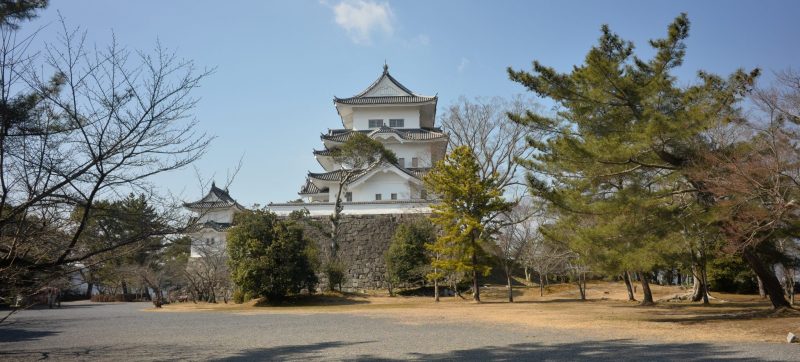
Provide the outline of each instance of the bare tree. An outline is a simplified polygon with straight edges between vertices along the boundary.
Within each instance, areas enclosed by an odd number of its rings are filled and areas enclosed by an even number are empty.
[[[539,277],[540,296],[544,296],[544,290],[548,283],[548,275],[563,273],[568,270],[568,264],[569,260],[574,254],[573,252],[556,243],[551,242],[540,233],[537,225],[537,230],[532,239],[528,244],[521,256],[521,260],[526,270],[526,276],[531,277],[527,270],[532,269]]]
[[[508,100],[498,97],[469,99],[463,96],[445,110],[440,118],[443,129],[447,132],[450,139],[449,147],[468,146],[473,150],[481,169],[481,176],[484,180],[490,175],[496,175],[499,185],[504,191],[519,186],[524,186],[524,180],[520,180],[518,159],[528,159],[534,150],[526,145],[526,138],[535,136],[535,131],[519,123],[510,121],[509,117],[519,116],[536,107],[533,102],[520,96]]]
[[[513,303],[513,286],[512,279],[514,268],[518,265],[523,265],[523,255],[533,247],[531,244],[535,242],[539,224],[541,218],[535,217],[541,215],[541,209],[529,201],[521,201],[510,211],[504,214],[502,220],[502,226],[495,240],[496,242],[492,251],[500,259],[507,281],[508,301]]]
[[[771,266],[775,261],[760,253],[761,246],[777,244],[784,235],[792,234],[800,213],[798,202],[800,179],[800,149],[798,143],[800,134],[800,74],[790,71],[777,74],[778,83],[775,87],[755,90],[752,99],[755,108],[746,121],[734,126],[739,133],[727,143],[703,155],[703,161],[695,172],[704,182],[706,189],[715,199],[715,207],[728,252],[739,253],[757,275],[775,308],[791,306],[784,296],[784,291]]]
[[[577,253],[572,253],[566,257],[566,268],[572,279],[578,287],[580,300],[586,300],[586,276],[591,271],[587,264],[583,262]]]
[[[232,285],[227,262],[228,258],[225,246],[219,243],[194,243],[192,246],[193,252],[199,255],[191,258],[185,271],[187,280],[188,280],[192,291],[193,300],[203,300],[210,303],[216,303],[220,296],[226,304],[231,294]]]
[[[154,187],[148,181],[151,176],[185,167],[203,155],[211,138],[194,130],[196,123],[190,116],[198,100],[190,95],[211,72],[197,70],[193,62],[181,59],[157,44],[153,53],[131,51],[121,46],[114,38],[106,48],[88,47],[85,32],[67,27],[61,18],[61,35],[54,44],[45,44],[40,54],[27,51],[35,39],[29,38],[17,43],[16,29],[0,25],[0,101],[6,106],[0,124],[0,259],[0,284],[12,289],[29,288],[44,284],[55,274],[69,272],[75,264],[153,236],[172,234],[180,228],[180,223],[165,223],[165,227],[145,235],[134,233],[102,248],[85,248],[82,237],[96,201],[136,192],[153,193]],[[160,205],[165,210],[171,205]]]

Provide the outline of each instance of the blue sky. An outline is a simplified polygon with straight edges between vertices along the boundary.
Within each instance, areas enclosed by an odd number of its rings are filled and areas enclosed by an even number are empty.
[[[691,84],[698,69],[724,74],[739,68],[763,67],[767,72],[800,66],[800,23],[800,1],[607,1],[389,1],[353,0],[265,1],[54,1],[29,27],[46,26],[38,39],[51,41],[59,29],[55,22],[60,11],[70,25],[87,29],[89,42],[106,45],[113,31],[119,42],[133,49],[151,50],[156,40],[202,67],[217,68],[194,95],[202,98],[194,114],[201,130],[217,136],[207,154],[197,165],[204,175],[223,183],[227,171],[244,155],[242,168],[230,191],[243,205],[294,200],[307,172],[321,170],[310,151],[321,146],[319,133],[342,126],[332,103],[332,96],[350,96],[362,90],[379,75],[386,60],[394,77],[419,94],[439,94],[439,112],[460,96],[511,96],[525,91],[507,78],[505,67],[529,69],[532,59],[565,71],[582,62],[587,50],[594,44],[604,23],[637,46],[641,55],[651,54],[646,40],[663,36],[670,21],[681,12],[687,12],[692,23],[685,64],[677,73],[682,83]],[[201,193],[191,168],[155,178],[157,184],[185,199],[198,198]]]

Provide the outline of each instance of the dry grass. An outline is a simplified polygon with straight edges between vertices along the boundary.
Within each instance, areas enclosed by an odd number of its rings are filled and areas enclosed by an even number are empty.
[[[596,282],[589,285],[587,291],[588,301],[578,301],[576,287],[569,285],[557,285],[548,288],[544,297],[539,297],[539,288],[516,288],[515,303],[506,303],[507,293],[505,287],[490,287],[482,290],[483,302],[479,304],[453,297],[444,297],[440,303],[433,303],[431,298],[419,297],[399,297],[329,294],[301,299],[279,306],[264,306],[253,302],[242,304],[227,304],[185,303],[166,306],[158,312],[209,311],[243,314],[278,313],[312,314],[317,313],[344,313],[397,319],[398,323],[415,324],[463,322],[475,322],[487,324],[502,324],[519,327],[542,327],[577,330],[587,334],[609,338],[635,338],[671,341],[749,341],[782,342],[788,332],[800,333],[800,312],[793,310],[773,311],[768,302],[756,296],[716,294],[710,306],[684,302],[664,302],[652,307],[643,307],[634,302],[628,302],[623,283]],[[652,286],[655,299],[686,292],[676,287]]]

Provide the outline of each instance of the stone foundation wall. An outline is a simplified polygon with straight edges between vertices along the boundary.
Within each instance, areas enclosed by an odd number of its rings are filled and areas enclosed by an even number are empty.
[[[385,267],[384,254],[388,249],[396,229],[398,225],[430,216],[425,214],[381,214],[379,215],[344,215],[340,224],[339,259],[345,266],[345,281],[342,286],[343,290],[351,292],[385,288]],[[330,238],[322,233],[330,229],[330,224],[328,217],[313,217],[314,222],[320,226],[305,226],[305,237],[316,242],[321,254],[329,249]],[[320,275],[320,287],[327,288],[327,281],[324,275]]]

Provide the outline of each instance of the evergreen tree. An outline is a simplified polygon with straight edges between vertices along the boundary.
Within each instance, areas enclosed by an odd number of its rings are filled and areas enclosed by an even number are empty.
[[[313,254],[312,247],[304,237],[302,228],[291,222],[284,222],[278,219],[276,215],[266,210],[256,210],[237,213],[234,218],[234,226],[228,231],[227,244],[232,281],[245,293],[265,297],[271,302],[279,302],[289,294],[295,294],[305,289],[312,292],[318,282],[309,255]]]
[[[402,224],[397,227],[391,243],[385,255],[386,268],[390,294],[394,285],[400,283],[417,284],[424,281],[430,262],[425,245],[430,244],[435,240],[436,234],[432,224],[426,219]]]
[[[700,150],[709,146],[704,131],[738,116],[737,103],[748,90],[758,73],[735,72],[728,80],[699,71],[700,84],[680,88],[671,72],[683,63],[689,28],[688,17],[683,13],[669,26],[666,38],[649,41],[656,54],[647,61],[634,55],[634,46],[604,26],[598,44],[589,51],[583,64],[563,74],[534,60],[533,72],[508,70],[510,78],[542,97],[552,99],[560,110],[554,117],[528,112],[521,116],[511,115],[513,120],[548,134],[541,140],[529,139],[529,145],[536,150],[535,156],[522,162],[530,171],[527,179],[533,193],[545,199],[566,216],[559,219],[556,229],[564,231],[559,237],[563,238],[587,259],[594,259],[598,265],[621,265],[623,269],[637,271],[644,275],[674,251],[673,241],[681,230],[674,218],[680,214],[678,198],[684,195],[694,196],[697,203],[705,202],[701,181],[689,177],[687,170]],[[645,294],[649,290],[646,278],[642,278]],[[642,303],[650,303],[653,297],[646,295]]]
[[[424,178],[425,185],[438,197],[440,202],[433,205],[432,221],[441,228],[444,234],[428,247],[435,254],[439,256],[432,261],[432,268],[437,269],[465,272],[472,275],[474,300],[480,302],[479,274],[488,275],[490,268],[485,262],[483,244],[488,240],[492,230],[487,227],[487,222],[499,213],[508,210],[511,205],[503,199],[501,189],[494,175],[484,178],[480,178],[480,167],[471,149],[465,146],[458,146],[437,163],[434,167]]]

